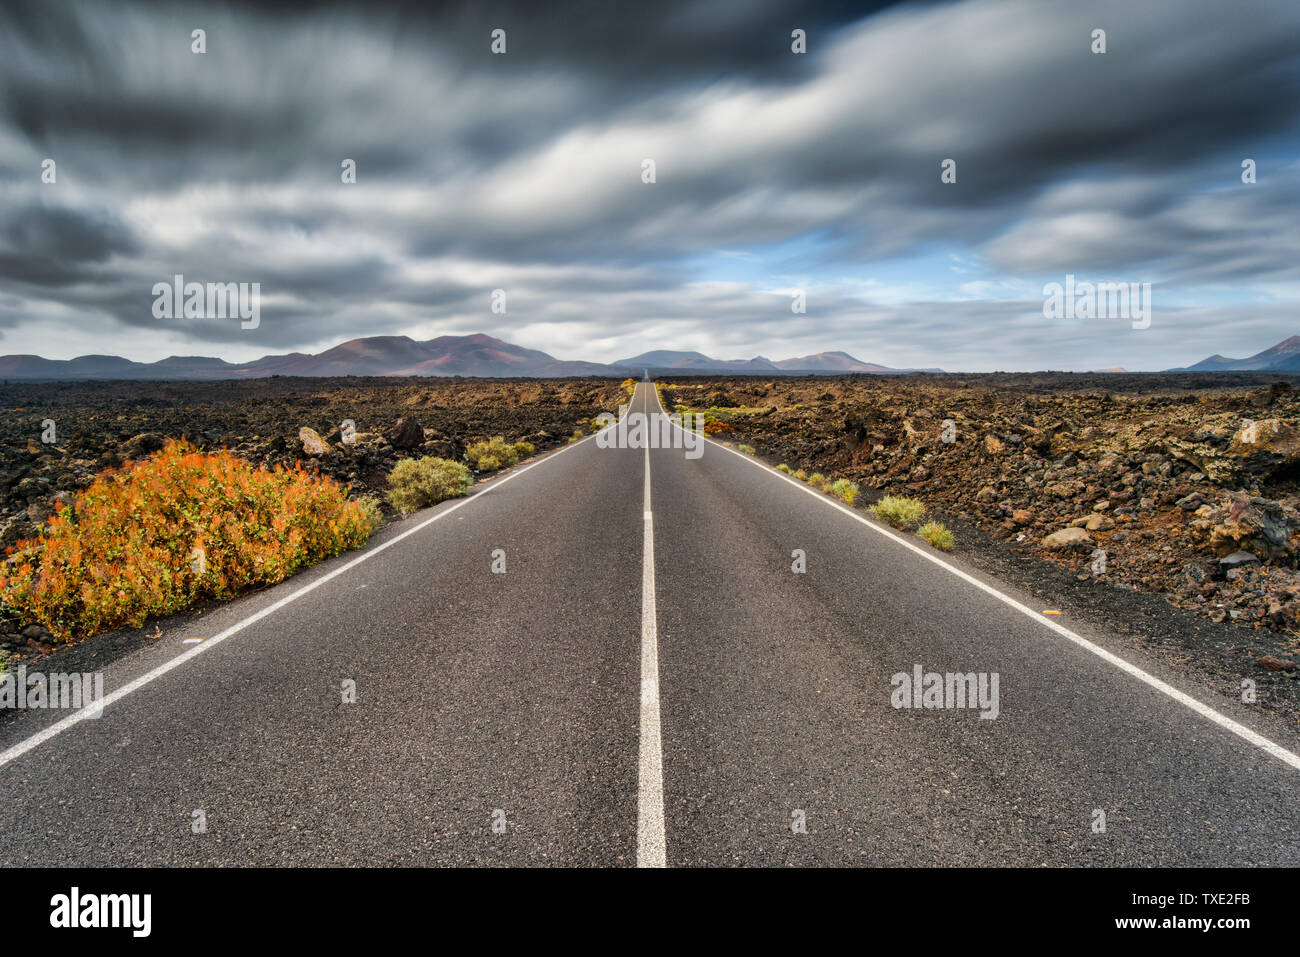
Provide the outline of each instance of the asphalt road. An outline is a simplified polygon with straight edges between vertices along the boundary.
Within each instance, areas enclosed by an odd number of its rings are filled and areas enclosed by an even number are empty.
[[[0,720],[0,865],[857,865],[1300,865],[1300,764],[1295,745],[1245,706],[1227,704],[1083,621],[1040,616],[1032,599],[945,556],[941,564],[758,463],[711,442],[696,459],[681,448],[602,448],[591,438],[494,478],[468,499],[445,503],[382,531],[368,547],[181,625],[103,672],[110,701],[99,719],[46,711],[23,711]],[[998,676],[997,707],[897,708],[894,675],[928,672]],[[653,390],[640,386],[632,410],[658,410]]]

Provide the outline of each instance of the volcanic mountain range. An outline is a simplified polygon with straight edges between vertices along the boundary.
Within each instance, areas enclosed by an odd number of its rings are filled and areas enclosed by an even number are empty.
[[[217,357],[173,356],[151,363],[139,363],[117,356],[89,355],[67,360],[52,360],[32,355],[0,355],[0,378],[58,380],[115,379],[237,379],[271,376],[454,376],[505,377],[625,376],[658,371],[782,374],[799,373],[894,373],[907,371],[859,361],[845,352],[828,352],[774,362],[762,357],[745,360],[716,360],[697,352],[654,351],[608,364],[557,359],[541,351],[525,348],[482,334],[463,336],[441,336],[424,342],[404,336],[380,336],[352,339],[318,354],[294,353],[266,356],[248,363],[230,363]]]
[[[748,359],[718,360],[698,352],[655,350],[608,364],[558,359],[544,352],[522,347],[480,333],[466,336],[442,336],[423,341],[404,336],[377,336],[352,339],[316,355],[298,352],[266,356],[247,363],[231,363],[216,357],[174,356],[146,364],[111,355],[87,355],[68,360],[52,360],[33,355],[0,355],[0,379],[55,380],[123,379],[194,380],[258,378],[274,375],[308,377],[347,376],[438,376],[505,377],[629,376],[642,373],[750,374],[754,375],[937,372],[941,369],[897,369],[859,360],[842,350],[773,361],[761,356]],[[1246,359],[1232,359],[1217,354],[1191,366],[1167,371],[1223,372],[1240,371],[1300,372],[1300,336],[1293,336]]]

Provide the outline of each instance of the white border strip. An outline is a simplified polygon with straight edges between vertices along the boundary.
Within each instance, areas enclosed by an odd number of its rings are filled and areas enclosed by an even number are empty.
[[[709,443],[722,450],[735,455],[766,473],[781,479],[859,522],[873,531],[892,540],[1079,646],[1286,764],[1300,772],[1300,756],[1285,748],[1138,667],[1061,625],[1034,612],[1031,608],[939,558],[932,549],[924,548],[887,529],[873,523],[840,502],[733,449],[706,438]],[[663,412],[656,388],[656,403]]]
[[[650,450],[647,442],[644,460],[642,618],[637,860],[637,867],[666,867],[666,848],[663,785],[663,774],[654,564],[653,517],[651,497]]]
[[[294,602],[326,583],[379,554],[392,546],[489,493],[517,477],[571,449],[578,447],[599,433],[595,433],[579,441],[546,455],[537,461],[492,482],[479,491],[372,549],[368,549],[352,560],[306,585],[139,677],[104,697],[94,716],[103,715],[103,708],[115,703],[243,630]],[[86,709],[77,711],[0,753],[0,768],[92,716]]]

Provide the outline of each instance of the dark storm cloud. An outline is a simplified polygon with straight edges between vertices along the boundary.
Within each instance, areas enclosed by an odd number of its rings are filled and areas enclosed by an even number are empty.
[[[562,354],[654,322],[662,334],[699,333],[704,343],[740,350],[792,330],[874,349],[873,328],[918,328],[916,311],[868,304],[851,289],[824,290],[816,320],[766,319],[776,288],[860,274],[878,260],[954,243],[979,254],[1013,286],[1018,276],[1091,269],[1144,270],[1166,284],[1295,282],[1297,273],[1295,145],[1300,84],[1300,7],[1261,0],[1134,4],[976,0],[944,4],[719,2],[219,5],[10,3],[0,13],[0,262],[7,323],[25,308],[45,322],[87,315],[85,351],[110,351],[111,328],[156,329],[147,290],[178,272],[198,281],[262,281],[266,304],[255,347],[270,351],[328,344],[333,337],[429,329],[512,333],[486,309],[492,288],[511,290],[511,322]],[[959,335],[1009,329],[1000,300],[977,307],[921,297],[931,321]],[[755,283],[709,285],[691,263],[723,250],[762,258],[769,274]],[[237,326],[168,326],[166,335],[254,348]],[[799,277],[807,259],[782,259],[785,243],[817,238],[820,275]],[[1243,156],[1260,157],[1260,184],[1244,190],[1237,169]],[[790,54],[790,30],[808,30],[808,56]],[[489,54],[489,31],[507,30],[508,55]],[[940,160],[958,160],[958,184],[939,183]],[[339,184],[341,159],[358,161],[357,185]],[[58,184],[39,182],[43,158],[58,159]],[[1108,30],[1108,53],[1089,52],[1092,28]],[[190,30],[206,29],[208,53],[190,53]],[[644,158],[657,162],[658,183],[639,181]],[[1059,340],[1044,332],[1043,355]]]
[[[44,285],[63,285],[88,278],[95,274],[94,266],[105,262],[115,255],[125,256],[136,252],[138,247],[128,228],[108,212],[80,210],[37,203],[33,203],[21,208],[7,210],[0,224],[0,278],[17,282]]]

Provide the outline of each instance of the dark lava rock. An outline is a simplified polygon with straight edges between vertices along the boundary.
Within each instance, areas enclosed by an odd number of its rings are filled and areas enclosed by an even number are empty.
[[[121,456],[130,460],[140,460],[162,449],[164,445],[164,439],[156,433],[141,433],[129,439],[121,445],[118,451]]]
[[[396,449],[407,449],[416,448],[424,442],[424,430],[414,418],[402,415],[391,428],[384,433],[384,437],[391,446]]]

